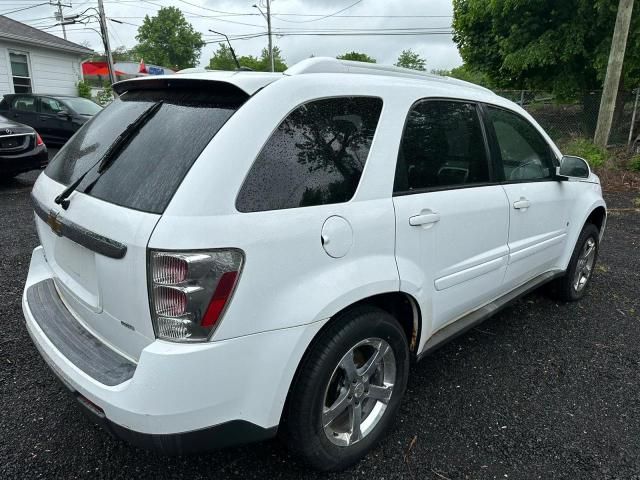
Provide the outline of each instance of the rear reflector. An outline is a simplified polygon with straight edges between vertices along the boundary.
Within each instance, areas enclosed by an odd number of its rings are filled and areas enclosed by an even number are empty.
[[[44,143],[42,139],[38,133],[36,131],[36,145],[39,146],[43,145]]]
[[[202,326],[206,327],[213,326],[218,320],[226,304],[234,289],[238,273],[237,271],[231,271],[223,274],[219,281],[208,307],[202,322]]]
[[[240,250],[232,249],[226,249],[206,252],[150,252],[149,290],[151,311],[156,337],[165,340],[181,342],[190,342],[207,341],[219,323],[233,293],[243,264],[244,256]]]

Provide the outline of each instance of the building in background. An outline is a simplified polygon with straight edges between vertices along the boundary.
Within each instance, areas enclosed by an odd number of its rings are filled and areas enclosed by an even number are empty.
[[[43,93],[77,95],[77,83],[82,79],[81,58],[93,53],[92,50],[50,34],[4,16],[0,16],[0,96],[9,93]]]

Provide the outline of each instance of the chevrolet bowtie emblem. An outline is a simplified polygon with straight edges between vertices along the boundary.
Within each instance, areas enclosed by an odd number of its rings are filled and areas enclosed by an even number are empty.
[[[51,211],[50,211],[47,217],[46,222],[52,230],[57,236],[61,236],[62,224],[60,220],[58,218],[58,214]]]

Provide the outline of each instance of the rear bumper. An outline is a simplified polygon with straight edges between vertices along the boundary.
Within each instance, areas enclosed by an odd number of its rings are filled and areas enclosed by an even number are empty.
[[[44,168],[48,163],[48,153],[46,147],[42,145],[28,152],[14,155],[4,154],[0,153],[0,174],[16,174],[26,172],[31,170]]]
[[[51,280],[53,276],[44,256],[41,246],[34,250],[23,298],[23,309],[28,332],[45,361],[60,379],[78,398],[94,419],[116,435],[139,446],[159,449],[167,453],[183,453],[269,438],[275,435],[291,380],[308,344],[324,322],[202,344],[177,344],[160,341],[153,342],[143,349],[138,359],[127,359],[136,365],[131,377],[121,383],[108,385],[99,381],[80,364],[86,356],[65,355],[63,347],[41,327],[42,320],[33,316],[42,314],[28,293],[32,286]],[[85,342],[90,350],[95,343]]]

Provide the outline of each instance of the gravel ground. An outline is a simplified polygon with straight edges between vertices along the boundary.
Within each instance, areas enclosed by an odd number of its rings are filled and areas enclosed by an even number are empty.
[[[606,196],[610,206],[621,210],[611,212],[596,275],[586,298],[577,304],[559,304],[537,291],[414,366],[396,429],[362,463],[342,474],[323,475],[307,470],[274,441],[183,458],[169,458],[133,448],[112,438],[86,420],[76,403],[54,377],[30,341],[23,324],[20,299],[32,249],[37,245],[28,193],[37,171],[0,184],[0,317],[4,325],[0,345],[0,479],[55,478],[273,478],[452,479],[465,478],[565,478],[640,479],[640,390],[638,369],[640,361],[640,214],[631,208],[638,193],[617,193]]]

